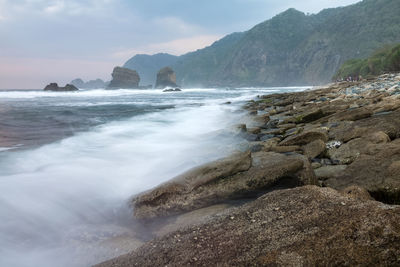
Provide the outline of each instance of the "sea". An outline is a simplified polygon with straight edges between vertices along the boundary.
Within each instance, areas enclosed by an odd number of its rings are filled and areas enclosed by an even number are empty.
[[[262,95],[273,93],[303,91],[310,87],[288,87],[284,88],[219,88],[185,89],[181,92],[163,92],[159,90],[140,90],[128,89],[112,90],[98,89],[73,92],[47,92],[40,90],[0,90],[0,267],[78,267],[91,265],[127,252],[135,246],[130,240],[143,238],[143,233],[138,233],[129,203],[133,196],[166,181],[191,168],[228,155],[234,151],[246,149],[247,141],[234,133],[235,125],[246,122],[248,116],[242,107],[247,101]]]

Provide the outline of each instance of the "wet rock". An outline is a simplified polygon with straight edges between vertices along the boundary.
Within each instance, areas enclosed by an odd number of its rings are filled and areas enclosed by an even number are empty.
[[[259,115],[254,118],[254,121],[255,125],[253,126],[261,126],[259,127],[266,125],[270,120],[270,118],[268,114],[262,114],[264,115]]]
[[[388,206],[375,201],[361,200],[328,188],[320,188],[313,185],[299,188],[275,191],[241,207],[229,209],[204,223],[187,227],[147,243],[137,250],[96,266],[96,267],[129,266],[268,266],[338,266],[342,265],[357,266],[400,266],[400,208],[396,206]]]
[[[276,185],[282,181],[282,186],[290,187],[317,182],[314,178],[311,166],[305,165],[310,163],[299,156],[287,156],[280,154],[269,152],[253,153],[250,160],[248,153],[239,154],[224,160],[211,163],[194,169],[173,179],[169,182],[142,194],[133,200],[134,216],[140,219],[148,219],[169,216],[189,211],[208,206],[232,199],[251,196],[258,192],[262,192],[267,189]]]
[[[175,199],[181,197],[190,193],[197,188],[223,178],[231,176],[239,172],[246,171],[251,167],[252,161],[249,151],[243,153],[236,153],[230,157],[212,162],[190,170],[189,171],[174,178],[170,181],[157,187],[134,198],[133,202],[134,208],[134,213],[135,217],[142,219],[177,213],[180,209],[185,210],[186,202],[179,203],[179,200]]]
[[[179,88],[173,88],[169,89],[164,89],[163,92],[179,92],[183,91]]]

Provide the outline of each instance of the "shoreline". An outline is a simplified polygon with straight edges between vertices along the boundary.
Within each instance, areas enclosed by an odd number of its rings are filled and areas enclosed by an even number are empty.
[[[400,263],[400,259],[385,255],[384,247],[394,253],[399,253],[400,229],[392,223],[400,217],[400,207],[392,204],[400,204],[400,93],[400,74],[388,74],[371,81],[352,83],[335,83],[323,88],[315,88],[301,92],[266,95],[248,102],[245,108],[254,119],[252,123],[240,126],[241,134],[251,143],[250,152],[238,154],[194,168],[165,183],[134,198],[132,205],[136,218],[149,225],[153,223],[153,233],[158,238],[145,244],[132,252],[95,266],[131,266],[209,264],[273,264],[284,265],[290,261],[317,264],[321,262],[317,255],[306,253],[293,244],[305,242],[306,247],[317,242],[324,244],[328,241],[328,236],[318,238],[319,230],[332,231],[334,218],[330,221],[322,220],[324,211],[346,215],[351,207],[364,221],[345,215],[335,219],[343,233],[336,236],[333,244],[342,244],[348,233],[355,231],[351,227],[355,220],[364,231],[357,237],[337,251],[323,246],[316,248],[333,262],[343,261],[355,264],[370,264],[378,261],[391,264]],[[293,247],[287,251],[282,247],[285,242],[274,236],[275,248],[243,237],[237,237],[235,231],[247,231],[265,238],[261,229],[278,227],[277,232],[293,222],[292,212],[298,213],[296,224],[307,229],[312,226],[308,224],[311,217],[294,206],[288,206],[291,192],[296,192],[300,199],[292,200],[300,206],[302,197],[313,202],[310,212],[323,221],[315,222],[316,232],[310,236],[302,236],[297,239],[283,230],[281,239],[294,239],[286,244]],[[246,219],[241,217],[244,213],[251,217],[267,208],[258,204],[269,198],[268,207],[279,214],[279,221],[260,222],[256,219]],[[380,221],[387,224],[391,239],[383,235],[370,236],[378,227],[367,219],[372,214],[380,214],[385,211],[386,216]],[[358,243],[365,235],[382,244],[381,249]],[[224,235],[215,234],[224,229],[232,237],[232,241]],[[349,246],[357,249],[357,253],[350,255],[346,252]],[[373,256],[366,258],[362,256],[365,251],[373,251]],[[261,261],[255,250],[267,253]],[[226,204],[234,200],[243,200],[239,205]],[[219,221],[230,224],[233,228],[222,226]],[[238,256],[238,252],[245,253],[246,257]],[[204,251],[214,255],[211,259]],[[223,248],[217,255],[213,252]],[[176,256],[164,256],[169,253]],[[232,244],[226,247],[227,242]]]

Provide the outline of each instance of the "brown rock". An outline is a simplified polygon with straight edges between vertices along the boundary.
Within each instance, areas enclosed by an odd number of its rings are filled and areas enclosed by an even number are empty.
[[[370,110],[366,108],[358,108],[356,109],[352,109],[341,112],[339,112],[335,114],[329,118],[329,121],[355,121],[367,118],[372,116],[373,112]]]
[[[327,165],[329,166],[324,166],[316,169],[314,170],[316,177],[320,180],[326,180],[330,178],[337,176],[335,175],[340,175],[340,173],[346,170],[347,166],[348,165]]]
[[[373,201],[359,200],[342,194],[332,189],[307,186],[294,189],[274,191],[252,202],[237,208],[227,210],[206,223],[187,227],[150,242],[130,253],[98,265],[95,267],[162,266],[321,266],[400,266],[400,207],[386,205]]]
[[[305,145],[316,140],[323,140],[321,141],[326,142],[328,141],[328,137],[326,131],[323,131],[311,130],[296,135],[290,136],[282,141],[280,145],[284,146],[299,145]]]
[[[339,189],[342,189],[351,185],[356,185],[364,188],[368,190],[374,198],[378,199],[387,203],[400,203],[400,169],[398,163],[400,160],[400,138],[385,144],[371,144],[364,150],[360,150],[360,156],[355,159],[354,162],[347,167],[346,171],[325,181],[324,185]]]
[[[115,67],[112,74],[112,78],[113,78],[108,86],[108,88],[117,88],[134,89],[139,88],[139,84],[140,80],[139,74],[134,70],[133,70],[126,68],[119,67]]]
[[[301,147],[299,146],[274,146],[276,147],[271,147],[270,151],[278,153],[285,153],[299,151],[301,150]]]
[[[343,193],[347,196],[360,200],[365,201],[373,200],[373,199],[366,189],[356,186],[350,186],[341,191]]]
[[[175,178],[169,182],[139,196],[133,200],[134,212],[135,217],[142,219],[148,219],[173,215],[197,209],[226,201],[230,199],[235,199],[248,196],[258,192],[262,192],[274,186],[279,185],[285,187],[290,187],[317,182],[309,162],[300,156],[290,156],[269,152],[258,152],[252,154],[250,163],[249,154],[239,155],[220,161],[208,164],[190,171]]]
[[[315,158],[322,154],[326,150],[326,146],[325,142],[319,139],[318,139],[303,146],[302,148],[304,155],[311,159]]]
[[[160,88],[162,89],[168,87],[178,87],[178,85],[176,83],[176,75],[172,68],[168,67],[164,67],[158,72],[157,77],[156,84],[156,88]]]
[[[230,157],[212,162],[192,169],[185,173],[174,178],[170,181],[157,187],[151,191],[143,193],[134,199],[134,215],[138,218],[150,218],[170,214],[178,213],[179,206],[183,211],[184,209],[185,203],[181,203],[176,198],[190,193],[197,188],[219,179],[234,175],[239,172],[248,170],[251,166],[251,157],[249,152],[235,154]]]
[[[388,135],[391,140],[395,139],[400,137],[400,112],[391,112],[393,113],[376,116],[369,118],[349,123],[340,123],[335,127],[330,128],[329,136],[333,139],[338,140],[346,142],[352,139],[360,137],[369,135],[380,131]]]

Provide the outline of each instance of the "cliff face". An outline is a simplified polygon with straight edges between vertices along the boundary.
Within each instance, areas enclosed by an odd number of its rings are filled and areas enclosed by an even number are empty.
[[[176,71],[178,83],[184,86],[279,86],[320,84],[329,82],[342,63],[351,58],[364,58],[383,45],[400,42],[400,0],[365,0],[357,4],[345,7],[324,10],[315,15],[307,15],[294,9],[290,9],[258,25],[246,32],[231,34],[216,42],[211,46],[179,57],[176,63],[168,64]]]
[[[112,74],[113,79],[112,80],[108,86],[108,88],[126,88],[130,89],[135,88],[139,88],[140,77],[136,71],[125,68],[117,67],[115,67]]]

